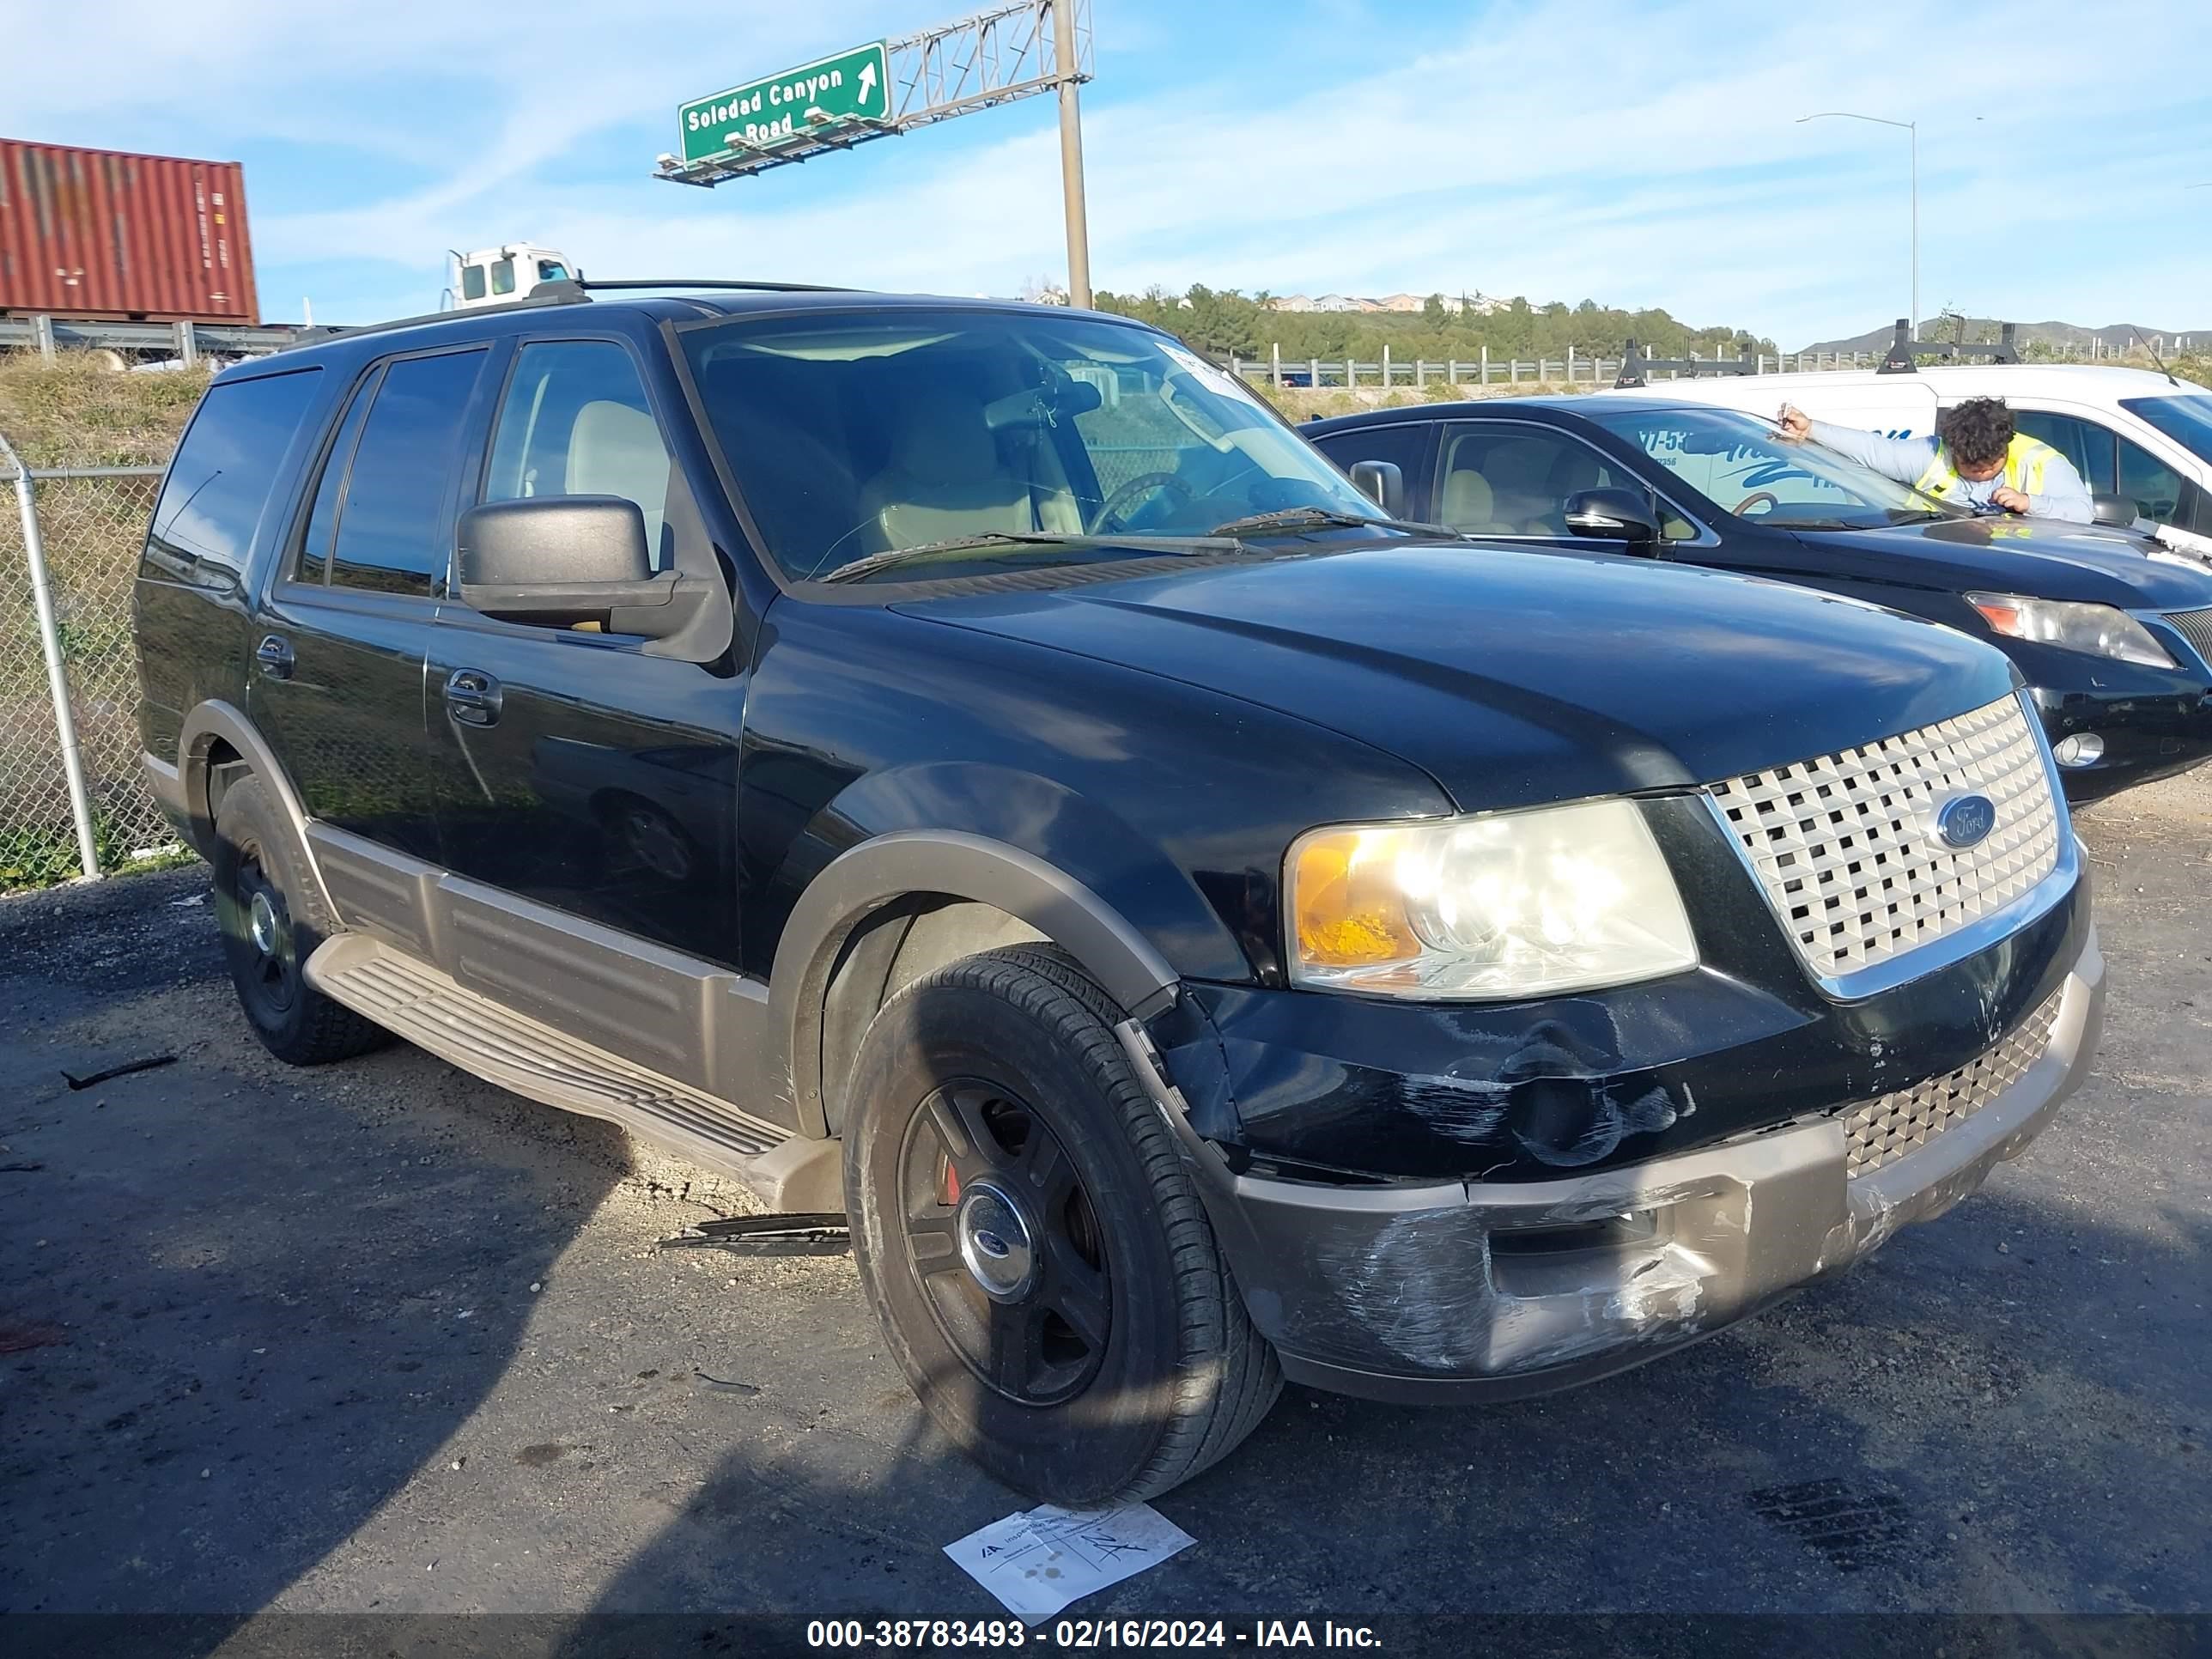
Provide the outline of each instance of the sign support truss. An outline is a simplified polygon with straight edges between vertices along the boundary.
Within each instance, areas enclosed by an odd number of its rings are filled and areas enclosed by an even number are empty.
[[[815,124],[775,140],[689,165],[665,157],[655,175],[671,182],[708,187],[936,124],[951,118],[1089,81],[1092,75],[1091,0],[1012,0],[968,18],[889,41],[890,115],[882,121],[855,118]],[[1068,18],[1074,52],[1063,56],[1055,30],[1061,17]]]

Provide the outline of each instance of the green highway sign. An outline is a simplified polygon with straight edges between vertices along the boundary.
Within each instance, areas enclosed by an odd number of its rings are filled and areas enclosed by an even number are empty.
[[[689,165],[775,149],[794,138],[811,135],[854,120],[884,121],[890,118],[887,45],[878,40],[780,74],[681,105],[678,113],[682,163]]]

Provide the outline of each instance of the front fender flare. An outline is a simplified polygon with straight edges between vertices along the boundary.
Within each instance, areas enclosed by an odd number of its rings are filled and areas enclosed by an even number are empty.
[[[993,906],[1024,921],[1070,953],[1125,1012],[1139,1018],[1158,1012],[1174,1001],[1178,976],[1155,947],[1091,890],[1035,855],[1006,843],[957,831],[907,830],[880,836],[851,848],[832,861],[804,890],[780,935],[770,982],[768,1042],[781,1050],[767,1055],[769,1077],[789,1078],[800,1133],[828,1133],[822,1087],[821,1022],[830,981],[844,945],[875,911],[911,893],[939,893]]]

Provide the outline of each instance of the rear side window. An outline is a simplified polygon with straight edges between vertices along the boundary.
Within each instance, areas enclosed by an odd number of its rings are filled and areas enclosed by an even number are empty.
[[[460,437],[471,391],[487,354],[480,349],[392,362],[376,389],[341,489],[329,580],[333,586],[427,597],[445,570],[449,542],[447,496],[460,452]]]
[[[218,385],[204,398],[169,471],[152,519],[145,557],[149,573],[219,585],[234,577],[246,563],[258,522],[267,505],[280,466],[319,386],[319,368]]]
[[[376,386],[378,377],[373,376],[356,389],[326,455],[299,556],[296,580],[319,584],[327,581],[331,544],[339,502],[352,453]]]
[[[2014,411],[2015,429],[2057,450],[2072,465],[2092,492],[2111,492],[2114,487],[2114,436],[2104,428],[2073,416],[2042,411],[2021,410]]]
[[[672,461],[653,417],[636,365],[623,347],[609,342],[556,342],[526,345],[520,351],[501,409],[483,496],[487,501],[584,495],[618,496],[636,502],[642,514],[655,570],[670,567],[664,529]]]

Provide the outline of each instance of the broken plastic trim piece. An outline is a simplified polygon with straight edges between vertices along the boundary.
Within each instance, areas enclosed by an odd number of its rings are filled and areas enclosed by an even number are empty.
[[[658,1249],[712,1248],[756,1256],[828,1256],[848,1254],[851,1242],[848,1218],[841,1212],[793,1212],[714,1219],[692,1224],[678,1234],[659,1240]]]

